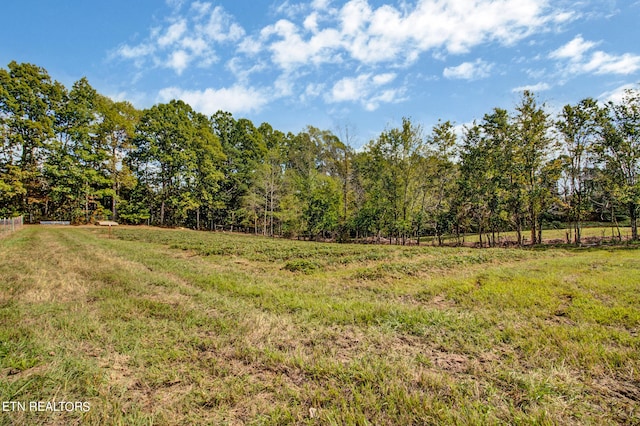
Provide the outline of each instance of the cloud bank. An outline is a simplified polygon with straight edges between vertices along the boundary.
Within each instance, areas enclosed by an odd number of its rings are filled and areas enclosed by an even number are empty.
[[[422,0],[374,5],[368,0],[316,0],[298,3],[287,0],[272,7],[268,23],[254,28],[246,28],[222,6],[202,1],[168,0],[174,11],[162,24],[150,30],[148,36],[138,44],[122,44],[112,54],[113,58],[132,62],[142,72],[158,69],[169,70],[178,78],[193,70],[205,70],[226,75],[229,81],[214,87],[193,89],[173,84],[159,91],[158,100],[180,97],[207,112],[223,109],[236,113],[258,111],[277,100],[284,99],[299,102],[321,99],[328,104],[353,104],[371,112],[383,104],[403,102],[411,91],[408,73],[426,58],[441,69],[434,77],[467,82],[486,79],[494,75],[500,66],[492,59],[472,57],[475,50],[488,46],[511,48],[537,35],[562,31],[563,26],[579,18],[579,13],[557,5],[576,6],[576,2],[540,0]],[[578,34],[567,43],[545,53],[547,60],[557,63],[566,78],[582,74],[607,74],[630,75],[640,70],[640,56],[629,54],[613,54],[597,49],[600,42],[586,40]],[[547,90],[552,86],[548,81],[514,88]]]

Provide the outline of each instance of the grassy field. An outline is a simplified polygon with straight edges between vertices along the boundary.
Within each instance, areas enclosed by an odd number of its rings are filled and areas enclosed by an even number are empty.
[[[26,404],[26,411],[2,405],[0,424],[141,424],[377,424],[640,424],[640,252],[637,248],[565,249],[478,249],[321,244],[216,233],[142,228],[117,228],[110,239],[105,228],[30,227],[0,239],[0,401]],[[57,412],[28,410],[30,401],[86,402],[91,409]]]
[[[595,224],[582,227],[581,232],[584,244],[588,245],[595,242],[608,243],[619,241],[619,237],[624,241],[629,240],[631,235],[631,228],[628,226],[622,226],[618,229],[611,226],[603,226],[603,224]],[[542,233],[542,238],[544,243],[557,245],[566,243],[568,237],[570,242],[573,242],[574,237],[572,229],[568,228],[561,228],[559,229],[545,229]],[[515,231],[496,233],[496,238],[503,242],[510,242],[515,243],[517,240],[517,235]],[[479,238],[477,234],[464,235],[464,243],[479,243]],[[453,244],[457,243],[456,237],[448,236],[442,240],[446,244]],[[521,236],[530,243],[530,230],[524,229]],[[434,243],[434,237],[427,237],[425,242],[429,242]],[[487,243],[487,235],[483,235],[483,241],[486,246]]]

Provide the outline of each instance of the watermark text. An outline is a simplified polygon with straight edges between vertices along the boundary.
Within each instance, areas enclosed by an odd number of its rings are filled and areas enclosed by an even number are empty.
[[[86,401],[2,401],[1,406],[1,411],[4,412],[88,412],[91,408],[90,403]]]

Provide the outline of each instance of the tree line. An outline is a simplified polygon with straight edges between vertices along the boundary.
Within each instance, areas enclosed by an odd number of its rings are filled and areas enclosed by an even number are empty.
[[[0,74],[0,217],[23,214],[27,222],[49,219],[86,223],[105,217],[125,223],[251,232],[264,235],[339,240],[367,239],[405,244],[429,237],[441,244],[445,237],[455,236],[460,242],[469,233],[480,234],[481,245],[498,246],[501,233],[515,231],[518,244],[542,242],[542,228],[569,222],[573,242],[581,243],[583,222],[591,221],[630,222],[632,238],[638,241],[637,220],[640,207],[640,92],[628,89],[621,101],[602,104],[590,98],[565,107],[553,118],[532,92],[525,91],[512,112],[498,107],[458,132],[451,121],[440,121],[427,132],[407,117],[399,127],[388,128],[357,151],[351,145],[353,130],[346,126],[335,132],[309,126],[297,134],[280,132],[267,123],[256,124],[220,110],[209,118],[178,99],[139,111],[126,101],[117,102],[98,93],[84,77],[68,89],[51,78],[45,69],[32,64],[11,62]]]

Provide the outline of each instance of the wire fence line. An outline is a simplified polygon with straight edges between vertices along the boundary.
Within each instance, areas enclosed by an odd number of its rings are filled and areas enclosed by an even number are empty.
[[[19,229],[23,227],[24,222],[23,220],[23,216],[17,216],[19,217],[7,218],[0,218],[0,236],[14,231]]]

